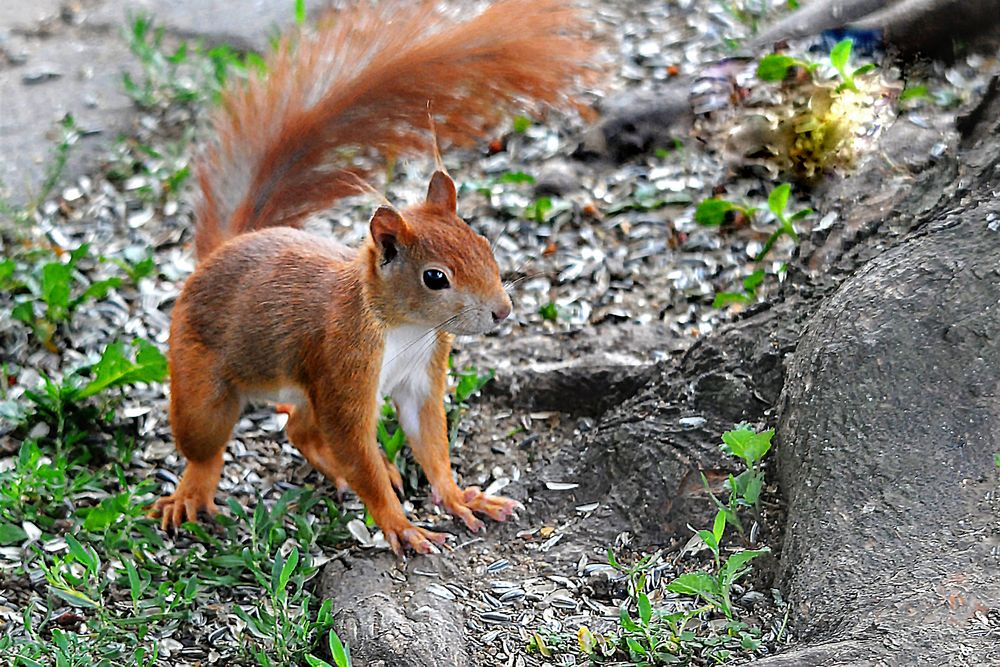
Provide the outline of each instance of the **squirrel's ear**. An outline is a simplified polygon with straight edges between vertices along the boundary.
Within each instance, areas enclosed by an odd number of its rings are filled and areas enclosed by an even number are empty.
[[[457,211],[457,195],[454,183],[448,174],[438,169],[433,175],[429,184],[426,200],[427,203],[437,207],[443,208],[451,213]]]
[[[370,233],[382,255],[382,264],[386,264],[392,261],[398,253],[398,245],[405,242],[409,235],[409,229],[404,219],[396,210],[386,206],[381,206],[374,213],[370,222]]]

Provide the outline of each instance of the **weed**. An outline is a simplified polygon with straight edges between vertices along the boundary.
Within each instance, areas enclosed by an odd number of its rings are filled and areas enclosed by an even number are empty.
[[[791,184],[783,183],[773,189],[768,196],[768,208],[777,225],[754,258],[755,263],[764,261],[777,241],[784,236],[790,237],[797,243],[799,239],[798,232],[795,227],[796,222],[813,213],[811,208],[803,208],[791,214],[787,211],[791,188]],[[696,209],[694,217],[695,221],[704,226],[719,226],[728,221],[735,221],[736,215],[746,224],[754,223],[760,212],[758,207],[747,204],[742,204],[719,198],[709,198],[701,202]],[[763,269],[757,269],[742,279],[740,291],[727,291],[716,293],[712,305],[718,309],[734,303],[750,304],[756,300],[759,288],[767,276]]]
[[[698,571],[682,574],[667,586],[667,590],[680,594],[696,596],[719,610],[731,621],[734,617],[733,605],[730,597],[733,584],[750,572],[749,561],[771,551],[766,547],[755,550],[741,550],[730,555],[723,565],[720,554],[720,547],[727,520],[725,511],[720,509],[717,513],[711,530],[696,530],[695,532],[712,553],[715,563],[715,572]]]
[[[554,215],[553,210],[554,209],[551,197],[539,197],[524,209],[524,217],[539,223],[544,223]]]
[[[855,79],[859,76],[872,71],[877,67],[872,62],[852,70],[848,66],[853,44],[853,39],[847,38],[837,43],[831,50],[829,57],[829,64],[838,74],[841,81],[835,92],[847,90],[858,93],[858,89]],[[760,59],[757,70],[757,77],[764,81],[784,81],[788,76],[790,70],[794,67],[801,69],[813,76],[818,68],[820,63],[808,61],[785,54],[768,54]]]
[[[775,53],[766,55],[759,60],[756,72],[757,77],[763,81],[778,82],[785,80],[793,67],[802,69],[811,75],[818,69],[819,63],[805,60],[788,55]]]
[[[520,115],[514,115],[512,122],[513,131],[520,134],[524,133],[531,127],[532,123],[530,118]]]
[[[463,192],[471,190],[477,192],[486,197],[491,197],[499,186],[512,184],[514,185],[529,184],[533,184],[535,181],[534,177],[524,172],[518,171],[508,171],[496,176],[491,176],[479,181],[471,181],[463,182],[461,188]]]
[[[20,258],[11,257],[0,262],[0,288],[13,293],[15,303],[11,312],[11,317],[28,325],[38,340],[51,351],[56,351],[53,339],[59,327],[67,323],[76,309],[87,302],[103,298],[109,290],[122,284],[120,278],[115,277],[89,282],[78,269],[79,263],[86,258],[90,260],[88,244],[83,244],[62,259],[48,251],[34,251]]]
[[[723,308],[733,303],[739,303],[748,304],[756,301],[758,288],[764,280],[766,275],[764,269],[759,269],[754,271],[743,279],[741,284],[744,289],[740,292],[717,292],[713,300],[713,307],[718,308]]]
[[[147,176],[146,183],[134,190],[143,201],[158,202],[167,197],[177,197],[190,177],[189,151],[194,135],[194,128],[189,126],[182,129],[180,138],[175,141],[165,141],[157,148],[133,139],[120,141],[115,149],[107,175],[108,179],[113,182],[124,182],[136,175]]]
[[[724,453],[739,458],[747,468],[735,477],[731,473],[725,483],[725,489],[729,495],[725,503],[718,499],[712,491],[706,478],[702,474],[702,481],[706,490],[726,519],[728,524],[733,526],[742,537],[745,533],[739,514],[740,509],[756,510],[760,495],[763,488],[764,476],[760,461],[770,449],[774,431],[770,430],[757,433],[744,424],[723,434],[721,448]]]
[[[559,308],[555,302],[550,302],[539,307],[538,313],[544,321],[555,322],[559,319],[560,312]]]
[[[854,92],[859,92],[855,81],[856,77],[874,70],[877,66],[873,63],[869,63],[850,71],[848,66],[853,45],[853,39],[845,38],[836,44],[831,50],[829,59],[831,64],[839,74],[842,81],[837,90],[850,90]]]
[[[915,99],[918,99],[930,97],[930,93],[926,85],[917,85],[915,86],[908,86],[902,91],[900,93],[898,98],[900,103]]]
[[[721,663],[738,651],[744,653],[758,651],[761,645],[761,631],[738,619],[732,596],[735,585],[750,572],[752,560],[769,552],[768,548],[736,551],[724,558],[723,545],[727,525],[736,525],[730,519],[740,508],[756,506],[763,482],[760,463],[769,450],[773,431],[757,433],[743,425],[723,435],[723,450],[744,462],[746,470],[727,481],[732,494],[728,506],[720,504],[710,528],[695,531],[697,538],[712,554],[711,566],[708,570],[683,573],[664,586],[666,592],[696,598],[702,605],[667,608],[654,602],[659,586],[649,586],[650,577],[661,568],[659,553],[647,554],[630,564],[621,563],[612,549],[608,550],[608,564],[624,577],[626,584],[626,599],[619,609],[618,626],[613,635],[602,635],[585,626],[579,628],[576,637],[578,649],[594,663],[617,662],[622,658],[639,665],[686,664],[696,655]],[[705,624],[705,616],[719,612],[722,623]]]
[[[137,81],[128,73],[123,74],[122,81],[125,93],[141,107],[149,109],[176,105],[193,107],[216,102],[223,86],[232,75],[246,76],[250,70],[263,71],[265,61],[255,53],[240,53],[227,46],[208,48],[182,41],[171,51],[165,50],[163,28],[157,27],[149,16],[138,15],[131,18],[125,37],[131,51],[141,64],[143,71],[143,78]]]
[[[777,228],[768,238],[761,249],[755,257],[756,262],[763,261],[778,239],[784,236],[789,236],[795,243],[799,241],[798,233],[794,226],[795,222],[814,213],[811,208],[803,208],[790,215],[787,211],[788,202],[791,190],[791,185],[787,183],[782,183],[772,190],[768,197],[768,207],[778,224]]]
[[[53,154],[46,166],[44,179],[37,192],[28,199],[28,204],[21,206],[15,206],[0,198],[0,213],[17,223],[24,225],[30,223],[35,212],[41,204],[45,202],[61,179],[73,147],[79,139],[81,133],[72,114],[66,114],[60,122],[60,138],[53,150]]]
[[[328,644],[331,657],[335,661],[331,664],[308,653],[305,657],[307,664],[311,667],[352,667],[352,662],[350,654],[349,647],[343,643],[335,631],[330,630],[328,634]]]
[[[42,375],[42,386],[25,391],[26,402],[18,403],[7,401],[0,403],[0,416],[21,423],[26,429],[40,423],[54,428],[44,433],[59,446],[68,441],[74,441],[84,436],[93,423],[104,411],[95,404],[87,403],[86,399],[110,389],[122,387],[140,382],[147,383],[164,381],[167,371],[166,359],[156,346],[142,339],[135,339],[130,346],[134,351],[134,357],[122,342],[114,342],[106,346],[99,360],[92,366],[83,366],[67,374],[58,382]],[[86,381],[87,374],[93,377]]]
[[[653,184],[646,182],[639,182],[635,186],[633,191],[629,197],[623,199],[607,209],[608,216],[616,215],[625,211],[652,211],[671,205],[686,205],[691,203],[691,196],[685,192],[677,192],[665,193]]]
[[[720,226],[737,215],[741,216],[746,223],[752,223],[756,218],[758,211],[756,207],[714,197],[703,200],[696,209],[694,217],[695,222],[704,226]]]

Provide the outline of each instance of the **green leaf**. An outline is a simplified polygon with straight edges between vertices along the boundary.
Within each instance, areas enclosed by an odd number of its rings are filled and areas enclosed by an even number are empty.
[[[98,300],[103,298],[110,289],[119,287],[122,279],[115,277],[104,280],[92,282],[81,295],[70,302],[70,307],[75,308],[90,299]]]
[[[11,311],[12,318],[30,325],[34,322],[35,318],[33,302],[29,300],[25,300],[17,303]]]
[[[458,381],[455,390],[455,398],[457,402],[462,403],[474,394],[479,391],[490,381],[495,377],[495,369],[490,369],[485,373],[480,374],[477,369],[473,367],[457,373]]]
[[[134,362],[126,356],[124,343],[118,342],[112,343],[106,347],[99,362],[93,367],[95,378],[81,390],[80,397],[85,398],[96,394],[109,388],[129,385],[138,382],[158,382],[163,380],[167,373],[167,360],[154,344],[138,339],[132,343],[137,350]]]
[[[648,627],[652,618],[652,607],[648,596],[644,593],[639,593],[637,601],[638,612],[642,625]]]
[[[846,67],[849,60],[852,49],[853,41],[851,38],[845,38],[836,44],[830,52],[830,62],[836,69],[842,73],[846,73]]]
[[[728,212],[736,208],[735,204],[729,201],[716,198],[710,198],[701,202],[696,209],[694,217],[695,222],[704,226],[719,226],[724,222]]]
[[[134,565],[131,560],[127,559],[125,561],[126,570],[129,582],[130,593],[133,605],[137,605],[141,594],[141,581]]]
[[[711,601],[717,600],[721,593],[718,580],[714,577],[705,572],[683,573],[667,586],[667,590],[678,594],[699,596]]]
[[[21,543],[27,539],[27,533],[19,526],[10,522],[0,522],[0,545],[6,546]]]
[[[71,273],[71,269],[69,265],[58,262],[46,263],[42,268],[40,285],[42,299],[50,309],[66,309],[69,305]]]
[[[627,637],[626,642],[629,648],[634,654],[643,655],[643,656],[647,654],[646,650],[638,641],[631,637]]]
[[[540,307],[538,312],[544,320],[555,322],[558,318],[559,313],[558,308],[554,302],[551,302]]]
[[[549,213],[553,208],[553,203],[550,197],[540,197],[531,204],[525,208],[524,216],[539,223],[545,222]]]
[[[531,183],[535,183],[535,178],[529,174],[519,171],[515,171],[513,172],[506,172],[500,176],[497,180],[498,183],[506,184],[510,183],[514,184]]]
[[[99,607],[99,603],[84,594],[74,590],[54,587],[50,585],[49,589],[52,593],[72,606],[80,608],[95,609]]]
[[[299,553],[297,548],[293,547],[288,556],[288,557],[281,570],[280,577],[278,583],[278,590],[284,590],[287,586],[289,580],[299,562]]]
[[[522,115],[515,115],[513,119],[513,130],[517,133],[524,133],[532,125],[532,121],[528,118]]]
[[[85,547],[79,541],[72,533],[65,533],[65,539],[69,548],[70,554],[80,563],[92,570],[96,566],[96,562],[92,553]]]
[[[702,529],[697,531],[696,532],[699,537],[713,553],[717,553],[719,548],[718,542],[715,537],[714,533],[711,531]]]
[[[899,96],[899,101],[904,102],[911,99],[920,98],[929,96],[929,91],[926,85],[916,85],[918,86],[908,87],[901,92]]]
[[[330,630],[328,638],[331,655],[337,667],[352,667],[349,646],[344,645],[335,631]]]
[[[789,222],[793,222],[803,218],[814,213],[814,211],[810,208],[803,208],[792,215],[788,218]]]
[[[784,220],[784,214],[791,191],[791,185],[787,183],[782,183],[771,191],[768,197],[768,205],[771,212],[780,220]]]
[[[774,429],[758,433],[748,428],[741,428],[724,433],[722,437],[723,443],[723,451],[742,459],[750,467],[761,459],[769,450],[771,446],[771,440],[774,434]]]
[[[851,76],[855,77],[874,71],[877,67],[877,65],[873,63],[868,63],[857,68],[853,71]]]
[[[14,260],[9,258],[0,262],[0,285],[6,283],[14,274],[16,267]]]
[[[94,508],[87,509],[83,525],[84,529],[90,532],[101,532],[105,530],[116,522],[118,518],[122,516],[122,512],[117,508],[113,498],[107,498]]]
[[[741,577],[746,571],[744,568],[749,561],[764,554],[770,553],[768,546],[758,550],[743,550],[730,555],[720,570],[719,579],[727,586]]]
[[[721,543],[726,523],[726,517],[724,512],[720,510],[716,515],[713,524],[712,533],[717,544]]]
[[[296,24],[301,25],[305,23],[306,17],[306,9],[304,0],[295,0],[295,6],[294,10],[295,20]]]
[[[720,292],[715,295],[712,306],[715,308],[723,308],[733,303],[749,303],[751,300],[750,296],[744,292]]]
[[[640,628],[631,617],[626,607],[623,605],[620,609],[619,618],[620,624],[622,628],[629,632],[638,632]]]
[[[766,275],[764,270],[758,269],[743,279],[742,284],[746,292],[750,295],[756,295],[756,291],[759,286],[764,280]]]
[[[265,630],[261,628],[259,620],[251,616],[241,607],[237,605],[232,608],[235,615],[245,622],[248,630],[256,637],[263,640],[274,640]]]
[[[789,69],[798,61],[793,57],[782,54],[769,54],[760,59],[757,70],[757,77],[764,81],[783,81],[787,75]]]
[[[760,472],[753,470],[746,470],[735,478],[730,477],[730,482],[735,496],[749,506],[753,506],[757,504],[763,483],[763,477]]]
[[[306,654],[305,659],[307,663],[310,667],[335,667],[327,662],[310,654]]]

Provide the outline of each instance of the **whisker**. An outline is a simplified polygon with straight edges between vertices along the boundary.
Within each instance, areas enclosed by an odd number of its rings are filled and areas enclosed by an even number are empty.
[[[443,328],[458,319],[458,314],[450,318],[431,328],[423,334],[414,339],[401,349],[387,361],[383,361],[383,365],[387,366],[410,350],[413,346],[422,341],[437,334]]]
[[[531,274],[528,274],[512,280],[508,281],[503,284],[505,291],[509,291],[521,283],[528,280],[547,275],[547,272],[542,271]]]
[[[453,316],[436,325],[420,336],[411,341],[388,360],[382,363],[386,366],[392,363],[398,358],[409,351],[415,345],[429,338],[433,338],[440,331],[457,320],[464,315],[474,310],[476,306],[471,306],[463,309]]]

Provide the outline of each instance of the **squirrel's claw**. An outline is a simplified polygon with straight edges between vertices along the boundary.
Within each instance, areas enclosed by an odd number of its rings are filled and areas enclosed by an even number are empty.
[[[149,518],[161,518],[161,529],[165,532],[172,528],[176,529],[186,520],[194,523],[198,522],[198,512],[203,510],[213,517],[218,511],[213,499],[206,500],[175,492],[174,494],[160,498],[155,501],[148,514]]]
[[[484,514],[494,520],[502,522],[511,517],[518,508],[522,507],[517,501],[499,496],[491,496],[484,494],[479,487],[473,486],[453,494],[440,500],[447,511],[457,518],[461,519],[472,532],[477,532],[485,529],[485,524],[475,516],[475,512]]]
[[[443,545],[447,540],[449,535],[445,533],[438,533],[411,525],[398,533],[394,531],[385,531],[385,536],[395,554],[399,557],[403,557],[403,550],[400,538],[416,552],[424,554],[440,553],[436,545]]]

